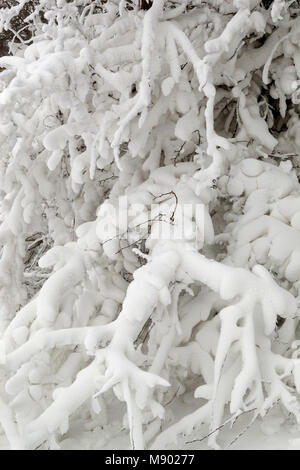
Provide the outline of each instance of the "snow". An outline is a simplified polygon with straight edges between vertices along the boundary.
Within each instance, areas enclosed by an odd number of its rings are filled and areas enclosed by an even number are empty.
[[[283,10],[285,6],[285,2],[282,0],[275,0],[273,5],[272,6],[271,13],[272,19],[275,23],[283,19],[283,18],[281,15]]]
[[[167,77],[162,83],[162,91],[164,95],[165,96],[171,95],[170,94],[175,84],[175,81],[173,77]]]
[[[243,93],[241,93],[240,98],[240,103],[239,110],[240,116],[246,128],[249,135],[254,138],[264,146],[267,150],[272,151],[275,147],[277,145],[277,141],[269,132],[267,124],[264,119],[260,118],[259,109],[254,99],[252,97],[251,101],[246,99]]]
[[[262,163],[254,159],[245,159],[242,161],[241,168],[242,172],[247,176],[252,177],[256,177],[260,175],[263,171],[263,167]]]

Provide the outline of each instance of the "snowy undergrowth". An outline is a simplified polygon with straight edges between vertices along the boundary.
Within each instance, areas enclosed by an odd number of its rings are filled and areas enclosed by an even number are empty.
[[[132,449],[164,448],[196,429],[213,432],[228,418],[233,420],[250,411],[254,419],[265,416],[276,405],[298,424],[300,417],[300,386],[298,316],[300,265],[300,186],[298,181],[299,141],[300,27],[296,2],[275,1],[267,11],[257,0],[198,1],[180,2],[154,0],[152,7],[142,11],[135,2],[41,1],[28,19],[34,37],[27,45],[19,36],[11,45],[12,55],[0,58],[1,220],[0,296],[2,333],[0,422],[11,449],[60,448],[79,430],[99,433],[98,447],[109,445],[118,424],[120,432],[129,433]],[[126,229],[118,227],[120,236],[108,236],[116,229],[113,214],[119,212],[121,222],[123,200],[132,208]],[[1,27],[7,29],[18,7],[1,10]],[[182,414],[177,402],[188,397],[189,411]],[[209,436],[209,446],[218,448],[218,430]],[[190,213],[182,219],[179,207],[190,205]],[[163,225],[169,236],[158,236]]]

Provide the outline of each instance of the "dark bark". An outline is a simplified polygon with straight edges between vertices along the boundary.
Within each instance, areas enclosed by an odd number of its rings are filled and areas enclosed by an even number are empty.
[[[273,2],[273,0],[262,0],[262,2],[261,2],[264,8],[267,9],[270,7]]]
[[[140,5],[140,9],[145,10],[147,10],[151,8],[153,2],[151,1],[153,0],[140,0],[139,5]]]
[[[18,37],[14,37],[16,32],[23,40],[28,41],[32,37],[32,33],[30,27],[30,22],[26,22],[26,18],[32,13],[39,2],[39,0],[29,0],[23,7],[20,11],[18,15],[14,16],[11,21],[11,29],[5,30],[0,31],[0,56],[7,55],[9,50],[9,42],[14,38],[16,43],[20,42]],[[0,16],[1,14],[1,9],[8,8],[12,8],[18,5],[18,2],[15,0],[0,0]]]

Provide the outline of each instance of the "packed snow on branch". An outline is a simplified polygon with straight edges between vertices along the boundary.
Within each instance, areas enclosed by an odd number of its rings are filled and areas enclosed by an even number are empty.
[[[225,448],[236,445],[251,426],[269,434],[286,431],[290,445],[299,445],[300,421],[300,179],[300,3],[296,0],[182,0],[17,0],[0,2],[0,129],[0,444],[2,449],[112,449]]]

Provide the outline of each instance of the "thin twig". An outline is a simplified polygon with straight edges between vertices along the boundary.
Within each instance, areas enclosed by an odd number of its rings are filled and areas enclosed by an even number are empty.
[[[173,222],[174,222],[174,218],[176,210],[177,210],[178,202],[178,198],[175,192],[172,189],[172,191],[165,193],[163,193],[159,195],[154,197],[154,199],[157,199],[164,196],[171,195],[175,197],[175,207],[170,218],[170,221]],[[163,201],[160,202],[165,202],[170,199],[168,198]]]
[[[199,439],[195,439],[191,441],[187,441],[186,444],[188,444],[196,442],[201,442],[203,441],[222,428],[227,424],[234,420],[234,422],[241,416],[247,413],[257,410],[257,408],[253,408],[255,409],[247,410],[246,410],[237,415],[238,416],[231,417],[219,426],[203,437],[204,438]]]
[[[225,449],[227,449],[233,445],[238,439],[244,435],[247,430],[251,427],[257,417],[257,413],[256,412],[250,422],[229,444]],[[253,411],[255,410],[251,410],[249,411]]]
[[[175,393],[169,401],[164,404],[164,406],[167,406],[173,402],[177,395],[180,389],[180,387],[179,385]]]

